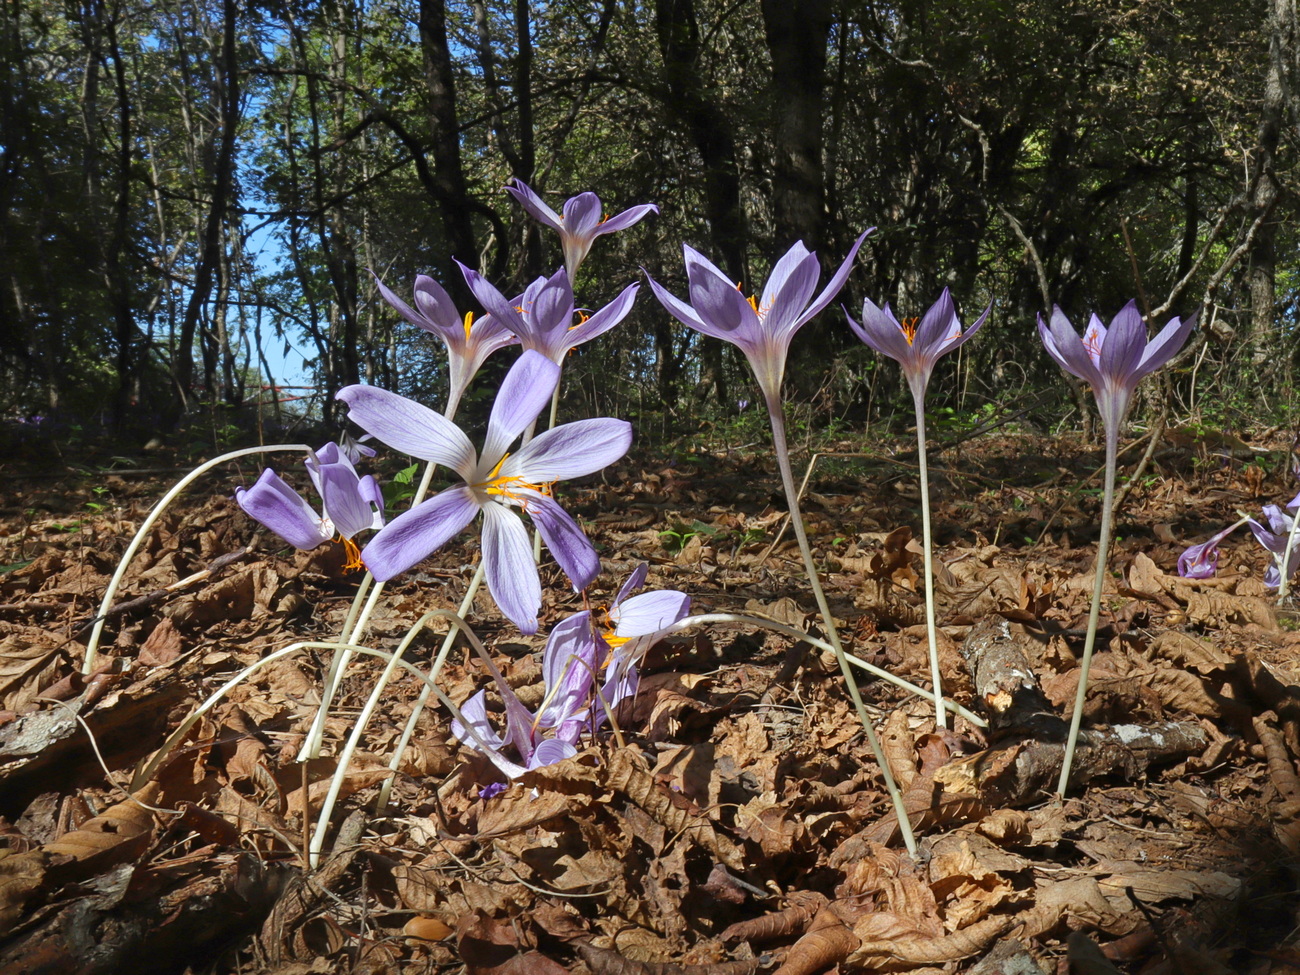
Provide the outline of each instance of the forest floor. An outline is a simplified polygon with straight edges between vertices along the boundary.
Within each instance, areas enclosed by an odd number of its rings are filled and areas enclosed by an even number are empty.
[[[304,869],[304,838],[382,661],[366,657],[349,668],[320,760],[297,762],[330,653],[310,648],[266,665],[222,698],[131,796],[131,778],[197,705],[244,667],[293,642],[336,638],[359,581],[334,545],[297,555],[245,517],[229,496],[259,472],[254,462],[199,481],[165,515],[128,571],[118,605],[170,585],[251,544],[253,551],[204,580],[112,615],[94,675],[82,678],[86,628],[134,528],[184,468],[179,458],[15,450],[4,463],[0,519],[0,972],[464,972],[468,975],[704,975],[851,971],[999,973],[1300,973],[1300,632],[1261,581],[1267,555],[1244,529],[1226,540],[1218,577],[1196,582],[1175,575],[1178,553],[1249,511],[1293,496],[1289,432],[1258,448],[1181,433],[1168,437],[1119,513],[1075,783],[1064,800],[1053,796],[1091,595],[1100,493],[1101,452],[1069,438],[993,435],[932,456],[942,679],[952,697],[993,723],[936,729],[932,702],[865,675],[860,682],[921,843],[917,857],[906,855],[888,797],[833,657],[783,636],[738,624],[704,624],[651,650],[637,699],[620,712],[621,737],[591,737],[578,756],[486,794],[501,775],[453,738],[444,709],[425,710],[383,810],[373,811],[389,758],[422,685],[405,673],[391,684],[346,775],[318,871]],[[605,569],[588,598],[605,606],[637,563],[650,563],[649,586],[688,592],[694,613],[741,612],[816,630],[815,609],[789,532],[775,466],[761,449],[711,445],[632,457],[560,493],[599,547]],[[805,496],[807,526],[841,630],[856,655],[929,687],[915,463],[884,450],[819,460]],[[384,591],[369,632],[372,644],[391,650],[425,610],[457,606],[478,556],[468,532]],[[544,559],[543,631],[524,639],[482,595],[469,619],[522,699],[540,701],[543,634],[583,602]],[[461,643],[438,680],[453,702],[490,683],[481,662]],[[406,657],[425,667],[442,642],[442,623],[416,637]]]

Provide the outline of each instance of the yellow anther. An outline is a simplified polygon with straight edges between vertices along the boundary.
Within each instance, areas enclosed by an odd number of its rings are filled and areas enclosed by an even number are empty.
[[[343,568],[345,572],[357,571],[365,568],[361,555],[360,548],[352,539],[338,536],[336,540],[343,545],[346,557],[346,561]]]
[[[913,344],[918,328],[920,320],[918,317],[903,318],[900,324],[903,333],[909,345]]]
[[[464,329],[466,341],[468,342],[470,338],[472,322],[473,322],[473,311],[468,311],[464,317]]]

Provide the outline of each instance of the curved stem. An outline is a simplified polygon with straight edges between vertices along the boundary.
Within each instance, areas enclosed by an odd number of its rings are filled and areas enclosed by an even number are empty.
[[[848,692],[859,718],[893,804],[903,839],[909,854],[916,854],[916,842],[900,792],[864,704],[842,645],[812,557],[799,505],[789,458],[782,405],[778,394],[764,392],[771,423],[777,460],[790,511],[791,521],[803,559],[806,574],[825,625],[829,641],[843,674]]]
[[[715,622],[734,623],[762,627],[804,642],[824,651],[834,653],[834,646],[799,629],[773,620],[730,613],[713,613],[686,617],[664,632],[675,632],[690,625]],[[852,664],[872,675],[891,683],[919,697],[930,697],[930,692],[884,669],[846,652],[845,657]],[[951,699],[944,699],[945,708],[962,717],[974,725],[982,728],[987,726],[987,721]]]
[[[1112,527],[1117,459],[1118,431],[1108,424],[1105,432],[1106,454],[1101,525],[1096,561],[1094,586],[1083,655],[1080,665],[1079,681],[1057,791],[1059,795],[1065,795],[1081,725],[1090,668],[1098,626]]]
[[[937,726],[942,729],[947,727],[938,656],[934,588],[933,552],[927,458],[924,401],[924,390],[914,391],[918,446],[918,456],[920,481],[925,582],[926,621],[931,674]]]
[[[451,648],[461,628],[461,623],[468,613],[484,577],[484,564],[481,559],[442,645],[430,671],[430,679],[440,671]],[[419,696],[391,758],[389,768],[395,771],[399,767],[401,758],[413,735],[420,715],[426,705],[431,692],[427,684]],[[377,816],[387,806],[393,783],[391,777],[382,784],[375,806]],[[466,626],[465,632],[473,634]]]
[[[308,452],[312,449],[307,444],[279,444],[241,449],[224,454],[197,467],[174,485],[154,507],[136,532],[123,555],[103,597],[92,632],[88,641],[82,673],[89,674],[93,668],[107,613],[122,581],[127,568],[149,531],[173,500],[195,480],[213,468],[230,460],[252,454],[282,451]]]

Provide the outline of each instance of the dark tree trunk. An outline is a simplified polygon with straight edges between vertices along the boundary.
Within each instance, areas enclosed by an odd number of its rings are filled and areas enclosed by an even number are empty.
[[[721,258],[720,265],[737,281],[748,280],[747,259],[748,229],[741,200],[735,136],[731,120],[721,106],[703,88],[699,74],[699,29],[693,0],[655,0],[656,31],[664,66],[667,112],[687,130],[702,161],[706,215],[712,231],[712,241]],[[701,390],[713,389],[721,403],[728,399],[719,343],[704,341]]]
[[[448,38],[444,0],[419,0],[419,31],[424,54],[426,83],[429,90],[431,149],[434,165],[433,174],[449,257],[456,257],[471,267],[476,265],[478,252],[472,223],[468,189],[461,158],[457,101],[452,59]],[[448,259],[440,279],[458,305],[470,306],[471,297],[459,273]]]

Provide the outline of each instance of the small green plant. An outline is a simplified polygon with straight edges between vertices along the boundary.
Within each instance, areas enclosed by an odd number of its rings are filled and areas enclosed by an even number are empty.
[[[712,536],[718,534],[719,528],[696,520],[690,525],[680,522],[676,522],[669,528],[659,532],[659,537],[666,550],[673,555],[679,554],[695,536]]]
[[[397,473],[389,480],[383,483],[382,488],[386,509],[392,511],[397,504],[414,496],[416,491],[415,476],[422,465],[414,464]]]

